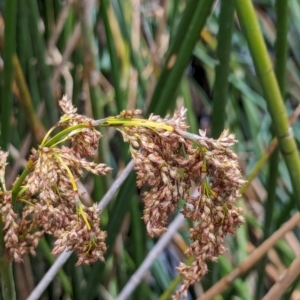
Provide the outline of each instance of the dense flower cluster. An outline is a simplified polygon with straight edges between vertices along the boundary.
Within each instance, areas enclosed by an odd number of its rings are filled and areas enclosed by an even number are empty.
[[[58,135],[56,140],[50,143],[45,140],[37,150],[33,149],[29,159],[33,166],[23,182],[16,200],[25,203],[21,215],[17,215],[13,210],[12,192],[4,192],[1,198],[0,210],[4,225],[6,249],[10,257],[17,261],[21,260],[23,254],[29,251],[33,253],[41,236],[45,233],[53,235],[56,239],[52,253],[57,254],[65,249],[77,251],[78,256],[77,264],[86,263],[91,263],[99,259],[103,261],[103,254],[106,250],[105,240],[106,234],[99,229],[100,220],[98,206],[86,207],[81,202],[76,182],[83,174],[83,169],[98,175],[104,175],[112,170],[104,164],[96,164],[85,159],[94,155],[101,135],[94,127],[90,126],[91,119],[77,114],[69,99],[65,97],[59,102],[64,114],[55,127],[61,126],[67,130],[63,136]],[[63,141],[69,142],[69,146],[56,147]],[[6,155],[2,152],[0,156],[3,161]],[[2,170],[4,165],[2,161],[0,168]]]
[[[234,136],[227,131],[223,132],[218,140],[207,138],[204,131],[200,131],[198,136],[185,132],[188,127],[185,121],[185,108],[180,111],[176,111],[173,117],[168,119],[163,119],[158,116],[151,115],[148,121],[144,120],[140,126],[131,127],[122,126],[117,128],[122,132],[124,140],[130,143],[132,147],[131,151],[134,160],[137,173],[137,185],[150,187],[149,191],[144,192],[143,199],[145,204],[144,217],[148,232],[151,236],[160,235],[166,230],[166,224],[170,215],[178,205],[180,199],[186,200],[182,211],[183,215],[193,221],[194,227],[190,229],[191,244],[186,253],[195,258],[191,266],[181,263],[178,269],[184,279],[181,287],[173,299],[179,299],[181,294],[185,295],[189,286],[199,280],[208,271],[206,261],[217,261],[217,256],[225,252],[224,237],[229,233],[234,233],[236,227],[241,225],[244,221],[242,209],[235,206],[235,201],[239,196],[239,189],[245,182],[242,177],[237,161],[237,156],[229,147],[236,143]],[[130,120],[134,123],[138,122],[134,117],[141,112],[132,110],[129,114],[123,113],[117,118]],[[199,193],[197,197],[190,196],[190,188],[196,184]]]
[[[188,168],[192,171],[192,161],[187,161],[183,159],[183,152],[188,152],[192,147],[192,142],[184,139],[175,132],[168,123],[177,122],[179,128],[185,131],[186,125],[184,122],[184,110],[175,113],[174,117],[168,122],[157,116],[151,115],[148,123],[143,123],[144,126],[128,127],[124,126],[119,128],[123,135],[124,140],[129,142],[132,146],[131,153],[135,163],[135,169],[137,173],[137,184],[139,187],[147,185],[152,188],[148,191],[144,192],[143,197],[145,203],[144,218],[147,225],[147,230],[150,236],[160,235],[166,231],[166,224],[170,215],[178,205],[179,199],[188,197],[191,182],[189,178],[189,174],[182,172],[183,168]],[[140,111],[132,111],[135,116]]]
[[[228,133],[228,131],[224,131],[218,140],[206,139],[199,141],[200,145],[210,150],[204,151],[204,160],[206,164],[205,170],[202,170],[202,179],[198,184],[198,190],[199,194],[196,198],[191,196],[186,199],[186,204],[183,211],[184,216],[193,220],[195,227],[190,229],[190,237],[192,241],[190,246],[187,250],[187,254],[195,258],[194,262],[189,266],[183,263],[177,268],[183,278],[183,282],[181,287],[174,297],[174,299],[178,299],[181,292],[186,293],[189,286],[197,281],[208,272],[207,268],[206,261],[217,261],[217,256],[224,253],[227,249],[224,245],[224,238],[229,233],[234,233],[236,228],[244,223],[243,210],[239,207],[235,207],[235,202],[239,196],[239,189],[245,182],[242,178],[238,164],[236,154],[227,148],[236,142],[233,135]],[[204,133],[200,132],[201,137],[205,137]]]
[[[194,135],[187,132],[188,126],[185,119],[186,109],[182,109],[174,113],[173,117],[164,119],[153,114],[147,119],[139,118],[141,110],[129,110],[121,112],[118,116],[96,121],[78,114],[69,99],[65,97],[59,102],[64,114],[56,125],[49,132],[37,150],[33,149],[24,175],[17,180],[11,192],[5,190],[4,176],[7,154],[0,150],[0,211],[4,227],[4,240],[8,255],[16,261],[20,261],[24,253],[29,252],[33,253],[43,233],[52,234],[55,238],[53,253],[57,254],[64,249],[75,250],[78,255],[78,264],[102,260],[106,247],[104,241],[107,234],[99,229],[100,220],[98,206],[85,207],[81,201],[76,182],[83,174],[84,170],[99,175],[105,175],[112,170],[104,164],[97,164],[88,160],[95,154],[101,135],[94,126],[114,126],[122,133],[124,140],[130,144],[137,174],[137,185],[147,187],[143,194],[143,200],[145,205],[143,218],[150,236],[157,236],[165,233],[169,217],[178,206],[180,201],[184,203],[181,213],[192,221],[194,226],[190,230],[191,243],[186,253],[195,259],[191,265],[180,264],[178,270],[184,279],[182,285],[173,298],[177,299],[186,294],[188,288],[208,272],[206,261],[216,261],[218,256],[226,251],[223,238],[229,233],[234,233],[236,228],[244,222],[242,209],[234,205],[239,195],[239,189],[244,183],[237,161],[237,156],[229,147],[236,143],[235,137],[225,130],[217,140],[206,137],[205,132],[199,130],[199,135]],[[18,215],[15,210],[15,201],[24,203],[22,212]],[[58,127],[63,127],[62,131],[50,138],[50,134]],[[192,190],[195,186],[198,192],[198,196],[192,196]],[[64,142],[67,146],[57,147]]]

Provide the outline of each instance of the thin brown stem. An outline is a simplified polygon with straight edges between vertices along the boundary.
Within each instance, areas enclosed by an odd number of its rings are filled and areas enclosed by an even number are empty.
[[[280,299],[280,298],[290,286],[297,277],[299,276],[300,272],[300,254],[299,254],[286,271],[272,287],[262,300],[275,300]]]
[[[276,242],[280,239],[288,232],[294,228],[300,221],[300,213],[297,213],[287,222],[280,228],[275,232],[257,248],[251,253],[245,261],[238,266],[231,272],[220,280],[203,294],[198,300],[208,300],[213,298],[221,293],[232,284],[232,282],[240,276],[247,271],[261,259],[265,255],[268,250],[274,246]]]

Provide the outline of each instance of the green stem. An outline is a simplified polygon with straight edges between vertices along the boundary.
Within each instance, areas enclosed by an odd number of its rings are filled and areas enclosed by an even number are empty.
[[[249,48],[259,80],[263,89],[269,112],[271,116],[275,133],[278,139],[281,152],[285,160],[291,179],[294,193],[300,196],[300,187],[299,183],[300,173],[300,161],[296,144],[294,139],[290,131],[288,118],[278,84],[277,83],[270,58],[262,35],[252,2],[251,0],[236,0],[236,7],[238,16],[243,30],[247,39]],[[299,211],[300,209],[300,202],[298,199],[297,204]]]
[[[5,252],[4,236],[3,225],[2,217],[0,215],[0,265],[1,281],[2,295],[4,300],[16,300],[15,288],[14,279],[13,275],[12,264],[9,260]]]
[[[34,161],[33,159],[29,159],[22,173],[18,178],[16,182],[13,186],[12,191],[12,201],[13,207],[16,201],[17,196],[20,190],[22,184],[24,180],[29,173],[33,167],[34,165]]]
[[[110,25],[108,16],[109,2],[108,0],[102,0],[101,3],[101,12],[105,28],[107,41],[107,45],[110,53],[110,57],[112,70],[112,74],[114,82],[115,96],[118,110],[121,111],[124,109],[125,102],[122,96],[122,90],[121,90],[119,74],[120,74],[119,67],[118,59],[115,45]]]
[[[275,47],[275,58],[276,56],[275,70],[276,76],[281,92],[283,98],[285,97],[286,83],[286,66],[288,47],[288,42],[287,38],[288,32],[288,22],[289,24],[288,16],[289,18],[288,9],[288,0],[276,0],[276,14],[277,18],[276,27],[277,33]]]
[[[138,74],[138,78],[139,86],[141,93],[143,97],[146,95],[146,83],[144,79],[143,81],[142,74],[142,68],[141,63],[139,59],[139,55],[135,52],[133,48],[132,43],[128,43],[128,45],[130,53],[130,59]],[[123,1],[117,0],[118,1],[110,1],[115,11],[116,15],[118,15],[118,20],[120,29],[123,34],[126,41],[131,41],[131,39],[128,25],[125,18],[121,2]]]
[[[51,253],[51,249],[47,242],[45,238],[42,238],[39,242],[38,246],[41,250],[42,251],[44,256],[50,265],[51,265],[55,262],[55,258]],[[64,292],[68,295],[72,295],[72,287],[69,279],[63,269],[62,269],[58,271],[58,276],[61,282]]]
[[[283,98],[285,94],[285,83],[286,67],[288,43],[287,39],[288,29],[288,1],[276,0],[277,26],[277,33],[275,47],[276,58],[275,69],[277,81]],[[263,241],[267,239],[271,234],[273,227],[273,219],[276,196],[276,192],[278,173],[278,165],[280,160],[278,148],[276,149],[272,155],[270,161],[268,185],[268,197],[265,206],[265,216]],[[267,256],[264,256],[258,267],[258,275],[256,289],[256,299],[262,299],[265,273],[265,269],[267,262]]]
[[[86,66],[86,72],[88,80],[91,106],[93,111],[93,118],[103,117],[104,111],[104,102],[99,100],[104,98],[101,89],[96,81],[91,79],[95,76],[92,76],[93,72],[98,73],[97,63],[98,59],[97,51],[95,41],[94,31],[93,24],[93,12],[89,10],[85,6],[84,11],[85,16],[82,20],[82,29],[85,35],[84,42],[84,48],[85,52],[84,58],[84,62]],[[93,198],[101,199],[110,183],[111,176],[105,177],[94,176],[94,185]],[[109,159],[109,154],[108,143],[105,143],[102,138],[100,141],[97,160],[102,161],[108,163]],[[120,86],[119,77],[117,80],[114,76],[115,92],[116,96],[120,97],[120,91],[121,90],[117,91]],[[101,7],[101,11],[104,10],[107,12],[106,7]],[[116,59],[116,57],[112,58],[112,60]],[[109,24],[107,24],[109,28],[110,30]],[[114,64],[116,63],[114,60]],[[109,46],[113,47],[112,45]]]
[[[13,77],[13,72],[12,57],[15,50],[16,23],[16,17],[17,7],[16,0],[5,0],[5,18],[4,41],[5,45],[3,55],[4,63],[4,67],[3,78],[4,82],[2,91],[1,108],[1,147],[5,150],[7,150],[8,145],[10,137],[10,130],[11,128],[10,123],[12,104],[12,93],[11,88]]]
[[[50,147],[57,144],[58,142],[62,141],[64,137],[68,134],[79,129],[86,128],[90,128],[92,124],[88,123],[81,123],[67,128],[61,131],[57,134],[51,138],[43,145],[42,146],[46,147]]]
[[[106,230],[108,233],[106,241],[108,248],[105,256],[106,260],[111,254],[113,250],[113,246],[115,242],[117,236],[120,231],[124,218],[128,210],[135,191],[135,179],[134,174],[130,174],[122,186],[117,196],[115,203],[113,207],[113,213],[110,219]],[[103,272],[104,266],[103,264],[98,263],[94,265],[94,266],[91,272],[89,273],[87,281],[87,286],[85,289],[85,299],[93,299],[97,291],[99,283],[105,281],[105,272]]]
[[[174,33],[176,30],[176,25],[175,27],[176,21],[176,17],[178,16],[179,12],[179,1],[181,0],[174,0],[171,2],[170,3],[172,6],[171,12],[170,12],[168,17],[169,21],[169,23],[168,25],[170,29],[170,34],[169,32],[170,38],[170,44],[173,41]]]
[[[18,11],[17,12],[17,28],[16,45],[17,45],[16,49],[18,58],[19,58],[21,67],[24,73],[26,74],[28,63],[31,57],[32,57],[31,50],[31,39],[29,31],[29,27],[28,12],[27,10],[28,8],[25,2],[21,0],[17,0]]]
[[[181,82],[181,88],[180,86],[181,92],[182,96],[183,94],[184,101],[184,105],[187,109],[187,123],[188,123],[190,127],[190,131],[193,133],[197,133],[199,129],[198,121],[197,120],[193,107],[193,102],[188,78],[184,77]]]
[[[3,56],[4,60],[4,84],[2,92],[1,107],[1,145],[5,151],[8,147],[10,136],[10,123],[12,103],[12,95],[11,86],[13,78],[13,73],[12,56],[15,51],[16,23],[17,4],[15,0],[5,0],[5,19],[4,44],[5,44]],[[9,260],[5,252],[3,224],[2,218],[0,215],[0,265],[1,283],[3,299],[6,300],[15,300],[16,298],[14,279],[13,275],[12,264]]]
[[[278,144],[278,143],[276,138],[272,140],[267,150],[268,151],[265,151],[256,163],[249,174],[246,176],[246,180],[247,180],[246,184],[242,186],[241,190],[240,188],[240,193],[243,194],[249,186],[252,180],[258,175],[262,168],[266,163],[276,148]]]
[[[27,175],[28,175],[34,166],[35,161],[33,160],[35,159],[29,159],[26,166],[23,171],[14,185],[12,189],[12,201],[13,205],[15,204],[17,196],[20,190],[22,184]],[[63,130],[57,134],[48,141],[45,143],[44,147],[50,147],[57,144],[59,142],[68,134],[73,131],[78,129],[91,127],[90,123],[82,123],[74,126],[69,127]]]
[[[263,232],[263,238],[261,242],[265,241],[270,236],[272,232],[274,227],[273,219],[276,197],[276,191],[278,175],[278,166],[280,158],[279,155],[279,150],[277,147],[272,155],[271,154],[270,161],[269,173],[268,184],[268,197],[265,203],[265,209],[264,207],[265,215],[264,225]],[[255,299],[262,299],[263,285],[264,287],[265,270],[267,262],[267,256],[264,256],[258,266],[258,274]]]
[[[161,114],[165,114],[170,104],[174,102],[175,96],[183,73],[189,62],[194,47],[199,37],[200,32],[204,25],[207,17],[210,11],[214,1],[212,0],[190,0],[187,5],[187,7],[183,14],[183,17],[178,27],[178,36],[182,39],[175,37],[167,57],[163,70],[159,79],[152,97],[148,112]],[[190,7],[194,8],[194,13],[193,11]],[[187,23],[183,22],[188,19]]]
[[[142,216],[141,211],[139,205],[139,201],[131,201],[130,211],[132,228],[132,235],[133,239],[132,240],[133,244],[138,245],[140,246],[136,247],[132,247],[132,257],[135,264],[136,270],[142,263],[146,252],[145,247],[145,237],[147,236],[145,226],[143,226]],[[138,286],[136,291],[135,294],[136,299],[143,299],[143,295],[147,294],[146,293],[145,289],[143,284],[139,286]],[[135,199],[133,200],[137,200],[139,199]]]
[[[50,124],[54,124],[58,118],[58,114],[57,109],[53,109],[57,106],[56,105],[52,88],[51,89],[50,82],[51,74],[50,67],[46,64],[46,60],[45,56],[46,50],[45,42],[38,28],[38,24],[40,19],[38,8],[38,3],[35,1],[27,1],[28,9],[30,17],[29,17],[31,33],[32,33],[34,44],[33,42],[36,58],[37,56],[39,71],[39,75],[40,75],[38,83],[39,83],[41,93],[45,101],[45,105],[47,110],[47,116],[49,119]]]
[[[229,66],[231,50],[231,42],[233,26],[234,8],[234,0],[221,0],[221,7],[219,19],[219,30],[217,38],[218,40],[218,47],[216,52],[218,64],[217,64],[215,73],[216,75],[213,92],[212,129],[212,137],[215,138],[219,137],[224,128],[225,121],[226,117],[226,112],[227,92],[228,84]]]
[[[33,106],[33,102],[32,102],[30,93],[26,82],[23,73],[19,60],[16,54],[14,54],[12,60],[13,58],[13,65],[15,72],[15,79],[20,95],[20,99],[19,101],[22,108],[27,119],[27,122],[37,142],[40,142],[45,134],[45,130],[37,115]]]
[[[164,292],[159,298],[159,300],[164,300],[171,299],[173,294],[176,289],[181,282],[182,281],[182,277],[179,273],[170,283],[168,287]],[[193,261],[193,258],[187,258],[185,262],[186,265],[191,265]]]
[[[174,52],[179,50],[181,46],[181,44],[184,39],[186,33],[185,28],[186,30],[189,26],[192,18],[193,17],[197,7],[198,3],[198,1],[194,1],[190,0],[191,1],[187,1],[186,6],[181,18],[180,23],[179,23],[177,28],[173,24],[173,28],[174,26],[176,30],[176,35],[173,36],[175,37],[171,39],[167,55],[167,61],[171,54],[171,53],[175,53]]]

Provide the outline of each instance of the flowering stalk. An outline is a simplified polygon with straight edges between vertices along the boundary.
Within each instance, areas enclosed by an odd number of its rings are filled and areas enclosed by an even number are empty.
[[[195,259],[190,265],[180,264],[178,270],[184,279],[182,285],[173,298],[178,300],[182,294],[186,295],[189,286],[197,281],[207,273],[206,261],[217,261],[217,256],[223,253],[227,250],[224,245],[224,237],[229,233],[234,233],[236,228],[245,222],[242,213],[242,209],[235,206],[235,201],[239,196],[239,189],[245,182],[242,178],[235,153],[228,148],[237,142],[232,134],[225,130],[217,140],[207,138],[205,132],[199,130],[199,136],[186,132],[188,127],[185,121],[185,108],[175,112],[171,119],[163,119],[159,116],[151,115],[148,120],[137,117],[142,111],[138,110],[124,111],[118,116],[95,121],[94,125],[107,126],[113,126],[122,133],[124,141],[128,142],[131,147],[131,154],[134,160],[137,173],[137,187],[148,186],[151,190],[143,192],[143,199],[145,204],[144,219],[150,236],[162,235],[166,231],[166,227],[169,217],[178,205],[180,199],[186,200],[182,212],[185,217],[191,219],[195,227],[190,229],[190,237],[192,242],[186,253]],[[198,197],[190,196],[190,190],[193,185],[198,186]]]
[[[0,210],[3,223],[4,237],[6,252],[9,258],[16,261],[21,261],[23,255],[27,252],[34,254],[39,240],[45,233],[52,234],[56,239],[53,250],[54,254],[61,252],[65,248],[78,251],[78,263],[91,263],[99,259],[103,260],[103,253],[107,250],[104,241],[106,234],[99,229],[99,211],[95,205],[91,207],[85,207],[81,201],[77,186],[77,180],[83,173],[83,169],[98,175],[105,175],[112,169],[103,164],[96,164],[85,159],[94,155],[98,146],[98,141],[101,135],[91,124],[91,119],[77,114],[70,100],[65,97],[59,102],[64,114],[60,120],[47,134],[38,149],[34,149],[22,174],[16,181],[11,191],[7,191],[2,187]],[[21,214],[17,215],[14,211],[14,204],[17,200],[24,204]],[[4,175],[7,154],[1,151],[0,155],[3,161],[2,171]],[[57,127],[63,127],[61,131],[52,137],[49,136]],[[64,146],[60,148],[56,147],[64,142],[68,143],[69,147]]]
[[[7,154],[0,150],[0,179],[1,183],[0,198],[0,211],[3,224],[3,238],[7,255],[11,260],[20,261],[26,252],[34,253],[38,242],[44,233],[53,235],[55,240],[52,253],[56,254],[65,250],[76,250],[78,257],[77,265],[84,263],[89,264],[99,259],[104,260],[106,233],[100,230],[99,210],[96,205],[87,208],[81,201],[76,182],[82,175],[84,170],[99,175],[106,175],[112,169],[103,164],[97,164],[86,159],[95,155],[101,135],[94,127],[98,126],[112,126],[121,132],[124,140],[129,143],[137,174],[137,187],[148,187],[142,194],[145,205],[143,218],[150,236],[157,236],[165,233],[169,217],[178,206],[180,200],[186,201],[181,213],[192,221],[194,227],[190,229],[191,244],[186,253],[195,259],[190,265],[180,264],[178,270],[183,278],[183,282],[173,299],[179,299],[181,294],[185,295],[189,286],[194,283],[207,273],[206,261],[217,261],[217,256],[225,252],[224,237],[229,233],[234,233],[236,227],[243,224],[242,210],[234,205],[240,189],[245,182],[242,178],[236,155],[229,147],[236,143],[234,136],[225,130],[217,140],[207,138],[205,132],[199,130],[199,135],[188,133],[184,109],[175,112],[172,118],[164,119],[153,114],[147,120],[140,118],[141,110],[131,110],[123,111],[117,116],[96,121],[77,114],[71,102],[66,96],[59,103],[64,113],[58,123],[49,130],[38,149],[34,149],[22,174],[16,181],[11,191],[6,191],[4,179],[4,174]],[[14,210],[14,204],[17,200],[23,203],[23,210],[19,216]],[[197,186],[198,195],[193,197],[190,193],[192,186]],[[61,131],[50,137],[54,129],[62,127]]]

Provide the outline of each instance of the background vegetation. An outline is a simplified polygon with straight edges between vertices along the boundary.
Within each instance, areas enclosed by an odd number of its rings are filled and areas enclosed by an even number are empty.
[[[1,0],[0,43],[1,147],[9,151],[10,159],[6,179],[9,187],[24,166],[31,147],[40,142],[45,132],[59,118],[58,101],[64,93],[72,98],[79,111],[96,119],[117,114],[125,108],[142,108],[146,117],[150,112],[165,115],[182,106],[188,107],[188,120],[191,132],[206,129],[208,134],[216,138],[225,127],[234,132],[239,142],[235,149],[239,156],[241,167],[248,181],[239,204],[245,208],[246,225],[238,230],[236,236],[228,238],[227,245],[230,251],[220,258],[218,264],[210,264],[210,273],[190,291],[189,299],[210,299],[218,294],[218,299],[263,299],[277,299],[284,293],[281,299],[300,299],[299,274],[299,228],[295,227],[300,220],[296,206],[300,207],[300,163],[297,150],[300,140],[299,114],[300,86],[300,2],[296,0],[223,0],[219,1],[207,0],[127,0],[72,0]],[[63,267],[49,284],[44,284],[42,299],[116,299],[126,285],[131,299],[169,299],[179,282],[175,269],[179,261],[185,261],[184,251],[188,242],[188,224],[172,217],[170,221],[175,234],[159,241],[148,238],[141,216],[143,208],[134,179],[134,174],[130,174],[101,216],[103,228],[107,230],[108,250],[105,263],[76,267],[74,254],[64,263]],[[82,186],[86,191],[86,202],[100,201],[129,161],[128,148],[114,130],[100,130],[104,135],[97,158],[114,168],[114,174],[103,178],[86,176]],[[47,271],[56,259],[51,254],[51,238],[41,241],[36,257],[26,256],[23,264],[14,264],[14,275],[18,299],[26,299],[39,282],[51,277]],[[143,265],[134,279],[143,281],[136,286],[130,277]],[[283,281],[278,281],[286,268],[290,269]],[[236,268],[235,276],[224,277]],[[275,136],[279,138],[280,153]],[[294,132],[290,136],[289,123]]]

